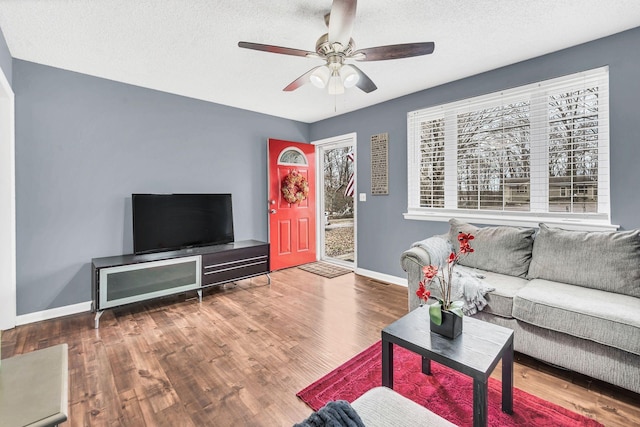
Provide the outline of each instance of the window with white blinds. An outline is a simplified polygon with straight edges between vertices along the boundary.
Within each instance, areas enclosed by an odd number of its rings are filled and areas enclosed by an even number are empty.
[[[608,67],[596,69],[465,100],[408,113],[408,211],[405,217],[413,219],[447,218],[455,216],[481,220],[485,223],[569,223],[576,226],[611,228],[609,201],[609,144]]]

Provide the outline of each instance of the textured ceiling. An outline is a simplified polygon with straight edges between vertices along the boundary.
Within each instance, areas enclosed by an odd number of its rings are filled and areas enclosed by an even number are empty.
[[[412,42],[435,41],[435,52],[429,56],[387,61],[357,63],[359,67],[377,84],[379,90],[366,94],[354,87],[341,96],[332,96],[308,84],[292,92],[282,92],[285,86],[314,66],[323,64],[321,60],[259,52],[237,48],[238,41],[248,41],[314,51],[317,38],[327,31],[322,17],[331,9],[331,0],[134,0],[0,0],[0,25],[13,57],[42,64],[226,105],[306,122],[313,122],[448,82],[640,26],[640,0],[361,0],[358,5],[353,36],[358,48]]]

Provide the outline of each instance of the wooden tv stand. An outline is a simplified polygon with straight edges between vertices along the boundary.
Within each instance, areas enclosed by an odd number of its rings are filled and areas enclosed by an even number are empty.
[[[202,289],[260,275],[266,275],[270,284],[270,276],[269,243],[252,240],[246,240],[232,243],[139,255],[125,255],[92,259],[92,310],[95,314],[95,328],[99,328],[99,319],[105,309],[174,294],[194,290],[202,301]]]

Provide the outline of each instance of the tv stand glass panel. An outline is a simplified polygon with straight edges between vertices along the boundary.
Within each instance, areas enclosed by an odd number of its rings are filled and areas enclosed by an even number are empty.
[[[201,284],[201,256],[196,256],[164,260],[145,263],[119,266],[100,270],[100,308],[103,309],[141,301],[173,294],[180,292],[198,289]]]

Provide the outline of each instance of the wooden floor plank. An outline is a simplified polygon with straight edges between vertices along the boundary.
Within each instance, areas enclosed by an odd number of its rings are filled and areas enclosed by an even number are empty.
[[[352,273],[329,279],[294,268],[272,273],[271,287],[263,277],[206,290],[201,304],[193,292],[105,311],[100,322],[100,330],[93,329],[93,314],[87,313],[21,326],[3,333],[2,354],[4,358],[64,342],[69,343],[69,371],[70,377],[69,420],[61,426],[289,426],[306,418],[312,411],[295,396],[297,392],[380,339],[380,330],[407,312],[407,289],[358,276]],[[581,379],[518,354],[515,366],[515,386],[523,390],[614,427],[640,424],[640,403],[638,395],[588,379]],[[499,378],[499,366],[492,376]]]

